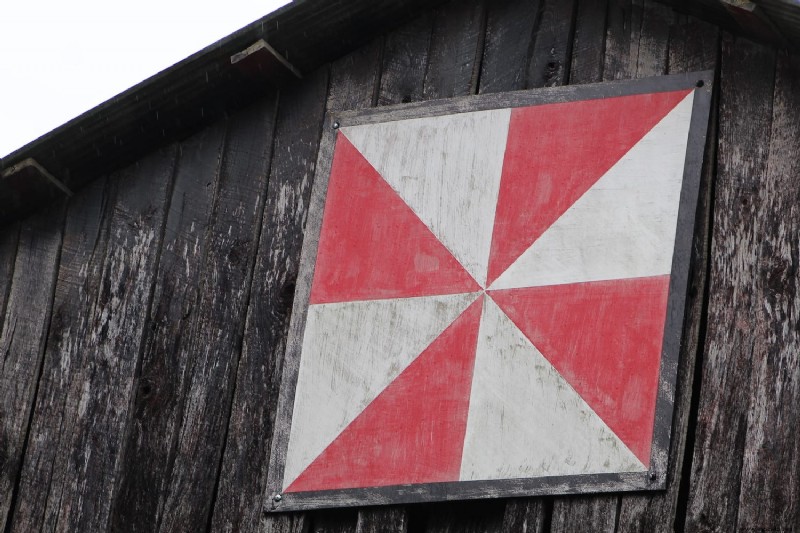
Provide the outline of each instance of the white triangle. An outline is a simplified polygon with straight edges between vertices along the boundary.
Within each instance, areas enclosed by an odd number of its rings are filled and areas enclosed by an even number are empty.
[[[475,300],[479,293],[310,305],[304,337],[284,473],[284,487],[288,486],[335,438],[345,427]]]
[[[643,471],[647,469],[518,329],[490,298],[486,298],[480,329],[461,470],[461,480],[509,479],[567,475]]]
[[[693,99],[691,92],[580,198],[492,284],[492,290],[670,274]]]
[[[510,109],[500,109],[443,116],[412,119],[342,128],[343,133],[449,250],[481,286],[485,286],[492,231],[510,119]]]

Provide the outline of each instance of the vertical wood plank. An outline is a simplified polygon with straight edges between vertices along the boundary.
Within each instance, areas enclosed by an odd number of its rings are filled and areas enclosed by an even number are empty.
[[[800,295],[797,271],[800,253],[797,237],[800,232],[800,163],[797,156],[800,151],[800,58],[780,53],[777,64],[767,169],[759,187],[762,209],[757,213],[759,226],[758,270],[754,285],[755,321],[751,326],[754,340],[751,385],[751,399],[746,416],[748,423],[745,439],[738,508],[738,531],[790,531],[800,525],[800,450],[797,433],[800,422],[800,332],[795,325],[800,312]]]
[[[527,88],[530,55],[540,10],[540,1],[500,0],[488,3],[487,24],[484,55],[481,67],[479,93],[484,94],[523,89]]]
[[[70,473],[56,467],[59,457],[68,453],[66,442],[71,435],[75,418],[66,400],[73,381],[83,373],[85,352],[79,348],[89,329],[88,320],[93,303],[97,298],[105,255],[111,211],[106,179],[99,179],[77,193],[71,200],[68,208],[50,326],[35,410],[32,418],[30,434],[11,531],[18,532],[54,530],[58,506],[48,502],[53,488],[61,487]]]
[[[388,34],[385,38],[378,99],[378,105],[386,105],[419,101],[423,99],[423,90],[425,74],[428,62],[428,51],[430,47],[434,19],[432,11],[427,11],[416,19],[396,30]]]
[[[667,65],[668,41],[665,37],[673,17],[671,9],[647,0],[635,0],[628,2],[609,0],[607,18],[606,43],[603,76],[605,80],[653,76],[666,73]],[[597,496],[586,498],[556,498],[553,503],[552,530],[566,532],[579,530],[590,531],[612,531],[616,530],[620,504],[619,497],[611,495]]]
[[[380,106],[421,100],[423,96],[424,79],[428,64],[428,52],[431,45],[431,37],[433,26],[433,12],[428,11],[418,18],[386,36],[384,46],[377,101]],[[356,525],[356,532],[391,532],[404,533],[407,528],[407,509],[403,506],[389,508],[380,508],[359,510]]]
[[[307,213],[328,84],[328,69],[324,68],[281,92],[277,118],[273,155],[270,166],[265,205],[243,338],[242,353],[236,376],[236,384],[211,529],[215,531],[256,531],[261,521],[269,453],[283,363],[283,358],[301,247],[303,226]],[[271,517],[261,527],[270,531],[292,531],[303,526],[301,515],[295,517]]]
[[[224,122],[199,133],[181,144],[158,270],[148,326],[145,333],[143,353],[132,409],[132,419],[110,523],[112,530],[120,530],[148,532],[157,530],[160,510],[164,503],[166,483],[170,476],[176,441],[184,402],[188,361],[182,357],[181,346],[191,338],[203,262],[207,248],[207,230],[211,217],[226,126]]]
[[[667,492],[622,496],[618,532],[666,532],[673,530],[677,516],[678,501],[683,481],[682,476],[687,460],[687,434],[691,423],[690,415],[696,371],[697,356],[702,347],[707,301],[707,277],[711,232],[711,206],[714,176],[716,168],[716,110],[713,102],[704,159],[696,217],[696,225],[692,249],[690,280],[685,327],[676,380],[675,403],[669,461]],[[684,15],[671,29],[669,44],[669,73],[676,73],[715,69],[718,61],[719,33],[716,27]]]
[[[80,368],[70,374],[64,401],[63,419],[68,422],[68,430],[61,435],[49,487],[47,506],[44,512],[47,528],[56,531],[80,531],[105,530],[109,516],[115,477],[118,471],[135,374],[161,238],[165,210],[176,158],[176,150],[168,148],[147,156],[134,165],[116,174],[110,179],[116,199],[111,209],[107,251],[104,255],[98,283],[86,317],[86,327],[77,348],[83,357]]]
[[[565,499],[556,500],[553,510],[551,533],[615,533],[618,498],[606,496],[578,496]]]
[[[382,40],[377,40],[332,63],[326,103],[327,110],[331,112],[369,107],[377,102],[382,51]],[[355,512],[342,514],[331,511],[322,511],[312,514],[301,515],[305,525],[313,530],[342,532],[355,530],[357,517]],[[319,138],[314,139],[313,151],[306,154],[307,159],[304,164],[310,165],[303,175],[309,182],[303,184],[302,195],[303,200],[298,212],[299,220],[305,221]],[[300,251],[298,242],[292,251],[294,263],[290,278],[285,279],[281,297],[285,300],[285,321],[280,326],[287,328],[294,290],[294,282],[296,278]],[[261,528],[269,531],[274,529],[282,519],[270,515],[263,517]],[[275,353],[280,359],[281,367],[287,329],[282,329]],[[313,122],[318,129],[321,125],[322,115]],[[275,381],[273,386],[276,395],[280,381]],[[273,422],[275,414],[272,409],[270,415]]]
[[[20,227],[19,222],[0,228],[0,324],[4,323],[5,312],[13,278],[17,247]]]
[[[159,531],[185,530],[202,531],[208,527],[221,462],[240,351],[256,246],[258,239],[273,138],[276,98],[271,95],[231,116],[222,162],[203,264],[191,335],[180,348],[179,357],[188,361],[183,390],[184,404],[180,417],[171,472],[164,486],[165,498],[160,516]]]
[[[653,0],[608,0],[606,50],[603,77],[606,81],[622,79],[640,78],[662,74],[666,71],[669,29],[674,17],[672,8],[658,3]]]
[[[540,67],[548,62],[544,58],[561,54],[546,49],[546,43],[558,41],[561,50],[566,50],[569,35],[557,36],[555,31],[536,32],[541,28],[540,19],[547,19],[546,24],[552,24],[555,9],[551,2],[523,2],[507,0],[489,3],[488,8],[484,58],[482,62],[479,92],[483,94],[524,89],[543,82],[548,72],[555,73],[558,69],[539,71]],[[511,499],[504,505],[501,528],[505,532],[541,532],[548,516],[548,507],[542,498]]]
[[[757,321],[756,308],[760,306],[753,289],[761,268],[759,250],[762,240],[763,184],[767,171],[768,144],[763,141],[770,139],[775,58],[773,50],[725,35],[722,41],[719,123],[718,166],[715,194],[712,249],[709,283],[708,325],[704,354],[701,391],[686,521],[686,531],[734,531],[736,526],[751,388],[752,358],[756,349],[753,325]]]
[[[369,508],[359,510],[356,528],[356,533],[405,533],[407,529],[408,512],[404,506],[396,506],[398,507],[378,508]]]
[[[31,413],[34,406],[50,318],[63,229],[63,205],[33,215],[21,223],[16,256],[0,342],[0,530],[5,530],[17,491],[17,485],[25,451]]]
[[[642,7],[641,25],[637,32],[635,28],[631,36],[631,43],[638,43],[632,48],[630,65],[632,78],[640,78],[661,75],[667,73],[669,37],[670,28],[674,21],[676,16],[671,7],[651,0],[643,0]],[[633,50],[637,52],[633,57]]]
[[[327,108],[330,111],[340,111],[356,109],[371,106],[377,99],[377,81],[380,75],[382,40],[378,39],[334,62],[331,69],[331,79],[329,89]]]
[[[266,520],[261,523],[259,529],[243,529],[240,531],[260,531],[264,533],[308,533],[308,522],[306,514],[301,514],[286,513],[288,514],[276,515],[271,516],[269,520]],[[224,531],[235,531],[237,530],[228,528]],[[212,532],[218,530],[212,526]]]
[[[582,84],[602,81],[605,48],[606,20],[608,9],[608,0],[578,0],[576,12],[574,37],[572,47],[572,56],[570,66],[570,84]]]
[[[606,33],[603,72],[603,81],[611,81],[619,79],[627,79],[631,78],[630,69],[631,56],[636,57],[631,52],[631,42],[632,26],[640,22],[640,7],[636,4],[642,0],[608,0],[608,11],[606,17]]]
[[[423,94],[425,99],[447,98],[475,93],[477,89],[481,57],[482,59],[486,17],[484,0],[455,0],[441,7],[436,13]]]
[[[328,112],[365,108],[375,105],[379,99],[381,74],[382,40],[378,40],[333,63],[327,105]],[[311,514],[311,528],[315,533],[332,532],[343,533],[356,531],[358,513],[327,511],[320,511]],[[346,99],[340,95],[349,95]]]
[[[543,0],[530,62],[527,75],[527,84],[528,88],[560,86],[567,83],[569,77],[574,31],[576,0]]]
[[[106,253],[95,301],[91,304],[87,330],[80,348],[86,354],[83,371],[74,377],[66,401],[74,410],[65,416],[74,417],[75,423],[65,441],[64,450],[69,459],[58,470],[64,473],[57,500],[51,500],[57,508],[55,531],[90,531],[106,529],[111,512],[113,491],[121,463],[134,388],[135,376],[139,362],[165,220],[178,150],[173,146],[150,155],[114,176],[113,185],[116,189]]]
[[[508,500],[505,507],[501,531],[505,532],[534,533],[543,533],[546,531],[547,519],[549,516],[549,510],[547,504],[547,500],[540,498],[523,498]]]
[[[616,527],[619,498],[615,496],[603,495],[595,495],[586,497],[556,498],[553,504],[551,527],[550,531],[554,533],[558,532],[569,533],[573,531],[600,532],[614,532]]]

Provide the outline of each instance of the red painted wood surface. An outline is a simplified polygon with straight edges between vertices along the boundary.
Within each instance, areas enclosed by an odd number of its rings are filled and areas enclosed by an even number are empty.
[[[459,476],[477,339],[483,297],[479,297],[372,402],[288,488],[287,492],[448,481],[456,481]]]
[[[499,291],[492,291],[491,296],[520,329],[594,410],[625,443],[645,465],[649,464],[664,324],[670,276],[654,277],[559,285]]]
[[[489,266],[488,285],[496,279],[560,216],[610,168],[687,95],[689,90],[612,98],[600,101],[584,101],[546,105],[517,109],[512,112],[496,216]]]
[[[473,292],[479,288],[477,284],[451,254],[356,149],[344,135],[339,134],[332,168],[311,296],[311,304],[359,300]]]

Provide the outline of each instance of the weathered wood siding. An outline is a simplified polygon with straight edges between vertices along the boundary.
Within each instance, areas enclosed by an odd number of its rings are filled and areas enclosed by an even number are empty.
[[[78,191],[72,199],[0,231],[0,531],[157,531],[390,532],[759,531],[800,530],[800,350],[798,267],[800,260],[800,58],[728,34],[649,0],[468,0],[437,7],[275,94],[265,89],[262,100],[177,144],[170,145]],[[282,359],[324,112],[471,94],[649,76],[706,69],[718,71],[699,205],[685,330],[677,386],[668,489],[658,493],[475,501],[264,516],[262,507]]]

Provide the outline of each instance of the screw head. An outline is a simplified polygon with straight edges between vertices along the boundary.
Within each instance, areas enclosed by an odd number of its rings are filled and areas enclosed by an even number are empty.
[[[274,501],[276,502],[280,502],[282,499],[282,495],[280,494],[276,494],[273,498]]]
[[[650,480],[655,481],[657,478],[657,474],[655,471],[651,471],[649,475],[650,479]]]
[[[340,127],[340,123],[337,121],[335,121],[332,126],[334,130],[335,129],[338,129]]]

